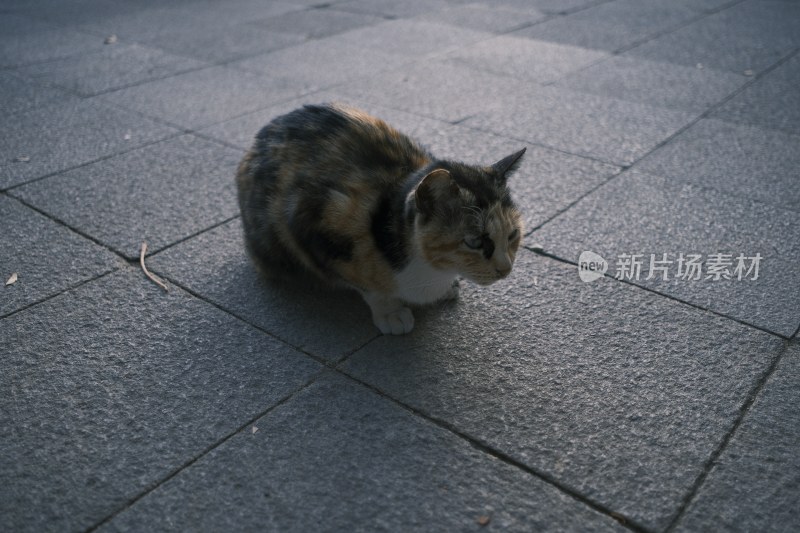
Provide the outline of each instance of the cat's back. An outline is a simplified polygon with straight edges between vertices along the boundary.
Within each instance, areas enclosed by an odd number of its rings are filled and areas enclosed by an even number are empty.
[[[369,172],[372,177],[384,179],[423,165],[429,158],[427,152],[411,139],[379,119],[359,110],[338,104],[308,105],[276,118],[263,128],[256,136],[254,150],[258,156],[269,157],[286,166],[280,170],[289,177],[309,179],[325,174],[341,175],[344,171],[354,171],[358,174]],[[298,171],[307,171],[302,175],[297,175]]]
[[[345,263],[360,267],[380,263],[380,278],[388,275],[372,235],[377,220],[383,227],[382,213],[392,210],[394,203],[403,203],[402,189],[410,174],[430,162],[431,156],[414,141],[379,119],[358,110],[337,104],[308,105],[274,119],[257,133],[253,146],[240,165],[237,179],[246,237],[252,255],[263,259],[285,257],[327,278],[335,265],[346,269]]]

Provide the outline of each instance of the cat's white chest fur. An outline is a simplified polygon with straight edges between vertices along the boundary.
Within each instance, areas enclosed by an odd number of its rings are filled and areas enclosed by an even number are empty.
[[[412,259],[407,266],[394,277],[397,287],[393,296],[408,303],[415,304],[427,304],[443,299],[453,291],[453,283],[457,275],[455,271],[444,271],[435,269],[425,260],[417,256]]]

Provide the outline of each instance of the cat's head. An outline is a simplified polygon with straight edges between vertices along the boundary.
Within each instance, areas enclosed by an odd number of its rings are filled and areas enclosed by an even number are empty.
[[[436,268],[456,271],[469,280],[482,285],[488,285],[508,275],[511,271],[516,253],[520,245],[523,229],[521,216],[510,195],[506,180],[517,168],[525,151],[523,149],[487,167],[473,166],[449,162],[438,162],[432,170],[426,174],[414,191],[414,203],[418,214],[415,224],[417,243],[426,260]]]

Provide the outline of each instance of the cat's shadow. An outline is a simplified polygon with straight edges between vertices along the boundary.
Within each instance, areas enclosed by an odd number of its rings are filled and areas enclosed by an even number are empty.
[[[354,290],[330,289],[313,280],[298,276],[289,276],[278,278],[267,278],[258,273],[254,267],[246,258],[230,263],[224,278],[225,286],[221,291],[228,307],[247,321],[295,347],[325,360],[336,361],[380,334],[373,324],[368,307]]]
[[[222,304],[249,322],[291,345],[311,354],[333,362],[341,359],[380,335],[379,330],[374,326],[368,306],[356,291],[348,289],[332,289],[315,280],[299,276],[287,276],[279,278],[267,278],[261,275],[247,258],[228,263],[225,275],[219,278],[225,285],[215,290]],[[436,323],[458,306],[458,300],[451,300],[413,309],[416,322],[414,331],[410,334],[395,338],[423,337],[431,322]]]

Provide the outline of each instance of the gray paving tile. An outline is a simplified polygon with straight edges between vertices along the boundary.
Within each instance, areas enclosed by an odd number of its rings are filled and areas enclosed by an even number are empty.
[[[599,159],[616,164],[630,164],[647,153],[696,118],[698,113],[659,108],[642,104],[570,91],[559,87],[529,88],[524,92],[516,92],[507,95],[501,108],[484,110],[464,121],[464,125],[494,132],[576,154]]]
[[[7,531],[61,531],[84,530],[126,505],[131,499],[152,486],[302,385],[318,368],[318,364],[217,309],[174,288],[167,294],[146,279],[140,272],[126,269],[0,321],[0,349],[5,363],[0,378],[0,422],[0,465],[5,477],[0,492],[0,527]]]
[[[644,171],[703,186],[709,186],[746,199],[752,199],[800,211],[800,191],[796,186],[800,171],[800,136],[769,130],[754,126],[740,125],[714,119],[703,119],[637,164],[636,168]]]
[[[533,234],[527,241],[538,243],[544,250],[575,263],[583,251],[599,253],[608,263],[611,277],[617,274],[621,254],[641,254],[641,275],[632,282],[788,337],[800,326],[800,280],[793,274],[800,259],[800,242],[787,236],[796,235],[800,222],[800,213],[725,194],[718,191],[664,177],[628,172],[612,180]],[[700,254],[702,262],[701,280],[678,277],[678,254]],[[735,271],[740,253],[746,258],[761,256],[757,280],[744,272],[740,281]],[[714,279],[709,269],[713,254],[730,254],[725,268],[730,279]],[[666,281],[659,272],[650,270],[651,253],[660,261],[666,252],[669,261]],[[749,268],[753,260],[746,259],[744,267]],[[651,272],[654,279],[647,280]]]
[[[800,135],[800,93],[797,89],[800,84],[800,54],[795,56],[745,89],[712,114],[724,120],[782,130]]]
[[[437,11],[431,11],[418,16],[422,20],[468,28],[484,32],[503,33],[532,24],[546,17],[545,13],[532,9],[516,9],[508,7],[478,3],[471,3],[462,5],[453,6]]]
[[[375,76],[384,71],[400,67],[410,61],[406,56],[360,47],[340,42],[334,38],[312,41],[230,64],[231,67],[254,71],[272,77],[277,76],[296,86],[317,89],[324,88],[347,82],[357,82],[362,78]]]
[[[149,264],[152,269],[164,275],[214,303],[300,349],[332,362],[351,352],[379,334],[372,322],[368,307],[355,292],[328,291],[312,287],[302,281],[297,283],[269,282],[259,277],[245,252],[240,220],[236,219],[153,257]]]
[[[514,33],[515,36],[562,43],[587,48],[614,51],[622,49],[655,34],[678,26],[698,16],[696,11],[682,2],[664,2],[633,0],[617,0],[612,2],[602,3],[563,17],[555,18]]]
[[[256,434],[249,427],[109,523],[102,531],[134,531],[146,529],[193,530],[197,529],[230,530],[264,529],[286,531],[330,530],[365,531],[478,531],[480,516],[490,517],[488,528],[506,531],[557,530],[607,531],[623,529],[614,522],[541,481],[480,452],[447,431],[422,420],[351,381],[329,374],[257,422]],[[314,439],[306,436],[307,428],[316,428]]]
[[[493,1],[485,0],[479,3],[487,6],[528,11],[536,10],[548,14],[557,14],[570,12],[581,9],[594,4],[602,3],[609,0],[491,0]],[[475,3],[475,0],[450,0],[454,3]]]
[[[649,59],[691,66],[701,64],[707,67],[730,71],[741,74],[745,71],[759,72],[769,67],[786,54],[800,45],[797,29],[800,18],[800,4],[786,2],[753,1],[741,3],[631,49],[630,54]]]
[[[661,531],[670,521],[715,448],[733,424],[749,392],[782,348],[782,341],[770,335],[607,278],[586,285],[578,279],[577,268],[522,251],[510,279],[487,288],[463,287],[460,301],[419,316],[413,333],[399,338],[378,338],[347,360],[343,370],[420,411],[442,421],[521,462],[641,526]]]
[[[224,3],[205,1],[199,2],[147,3],[143,5],[137,1],[134,9],[112,9],[99,15],[93,10],[78,9],[72,22],[82,29],[100,35],[117,34],[123,42],[136,42],[160,48],[169,52],[205,61],[223,62],[276,49],[301,41],[301,36],[280,32],[267,32],[249,23],[266,17],[278,15],[304,7],[290,3],[249,0],[232,0]]]
[[[200,129],[196,133],[201,136],[218,140],[240,148],[244,151],[250,148],[258,131],[274,118],[278,116],[289,112],[305,104],[320,103],[326,101],[326,97],[318,96],[322,93],[313,93],[307,96],[294,99],[275,104],[241,116]]]
[[[84,96],[89,96],[134,84],[206,66],[206,63],[166,53],[160,50],[136,44],[121,44],[107,45],[100,50],[59,60],[42,63],[19,69],[21,74],[45,83],[61,86]]]
[[[677,527],[677,531],[695,531],[717,529],[732,531],[792,531],[800,528],[800,512],[796,504],[800,496],[800,415],[795,407],[800,399],[798,394],[797,377],[800,373],[800,345],[795,344],[783,356],[775,371],[728,445],[715,464],[708,477]]]
[[[393,0],[346,0],[334,3],[334,8],[338,10],[343,10],[361,13],[366,13],[391,18],[411,17],[435,10],[444,8],[448,6],[447,0],[406,0],[402,2],[398,2]]]
[[[121,266],[113,254],[14,200],[0,195],[0,246],[3,252],[0,256],[0,316],[8,314]],[[16,272],[17,282],[5,287],[6,282]]]
[[[479,70],[544,84],[555,81],[565,75],[608,57],[606,53],[582,48],[508,36],[499,36],[455,51],[447,56],[449,60],[469,66]]]
[[[137,12],[154,7],[158,4],[157,0],[139,0],[132,2],[113,0],[72,0],[68,2],[63,2],[56,0],[4,0],[3,5],[9,12],[21,15],[25,15],[49,22],[55,25],[72,27],[83,26],[93,22],[102,21],[110,17],[135,16]]]
[[[142,241],[147,241],[149,250],[154,251],[238,214],[233,177],[242,154],[235,150],[191,135],[186,135],[136,150],[17,188],[14,193],[28,202],[132,259],[138,258]]]
[[[265,30],[251,23],[241,23],[232,26],[214,27],[205,27],[201,33],[194,27],[188,26],[155,36],[147,40],[148,44],[177,54],[212,62],[226,62],[283,48],[304,41],[303,37],[297,34]]]
[[[113,9],[107,16],[96,18],[90,17],[80,26],[85,29],[102,35],[113,34],[118,35],[122,40],[147,43],[157,39],[164,43],[169,42],[169,36],[174,34],[180,36],[179,41],[185,41],[187,33],[194,29],[196,33],[217,35],[223,37],[225,32],[244,23],[282,14],[293,10],[302,9],[302,5],[290,2],[266,2],[259,0],[229,0],[223,3],[210,1],[194,2],[153,2],[133,11]]]
[[[20,15],[0,13],[0,68],[14,67],[66,57],[80,53],[99,49],[104,46],[103,39],[67,28],[60,28],[44,22]]]
[[[459,121],[485,110],[492,110],[503,106],[511,95],[525,95],[531,91],[531,83],[499,75],[488,76],[468,67],[437,61],[427,61],[337,87],[335,91],[354,101],[365,101],[450,122]]]
[[[616,56],[569,75],[557,82],[557,86],[579,91],[657,106],[694,111],[705,111],[725,98],[750,80],[746,76],[710,69],[684,66],[644,60],[629,56]]]
[[[362,13],[354,13],[325,8],[326,9],[309,9],[293,11],[283,14],[253,22],[253,24],[263,31],[292,33],[300,35],[306,38],[322,38],[356,28],[382,22],[384,18]]]
[[[673,1],[698,12],[699,13],[711,13],[725,9],[739,3],[739,0],[673,0]],[[658,2],[662,0],[654,0]]]
[[[176,130],[125,110],[110,107],[93,99],[80,101],[68,101],[62,104],[55,104],[16,115],[13,120],[4,123],[4,131],[0,139],[0,188],[5,188],[62,170],[70,168],[175,134]],[[28,157],[29,161],[19,160]]]
[[[43,106],[55,102],[73,101],[77,98],[60,89],[41,85],[7,71],[0,71],[0,116],[7,118],[16,113]]]
[[[300,97],[262,108],[256,111],[246,114],[196,130],[194,134],[200,137],[219,141],[246,150],[251,146],[256,133],[274,117],[288,112],[307,103],[315,102],[314,96],[320,93],[312,93],[306,97]]]
[[[195,129],[264,107],[308,92],[308,88],[299,86],[296,81],[277,76],[271,76],[219,66],[187,73],[102,95],[102,99],[117,105],[138,111],[146,115],[162,119],[183,127]]]
[[[492,37],[490,33],[483,32],[441,24],[417,20],[401,19],[386,22],[350,31],[336,36],[342,42],[368,49],[389,53],[406,55],[414,57],[434,53],[442,52]]]

